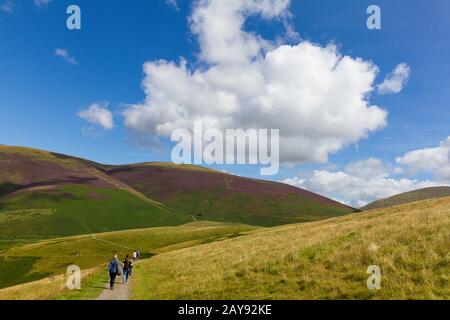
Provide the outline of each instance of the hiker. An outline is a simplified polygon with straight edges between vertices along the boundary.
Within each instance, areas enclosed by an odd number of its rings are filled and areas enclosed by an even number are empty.
[[[131,277],[132,275],[133,263],[134,259],[130,259],[131,263],[130,265],[128,277]]]
[[[110,289],[113,290],[114,288],[115,280],[117,275],[120,274],[120,265],[118,260],[117,255],[114,255],[108,266],[107,271],[109,272],[110,280]]]
[[[129,276],[131,271],[132,265],[132,261],[129,255],[127,254],[125,259],[123,262],[123,284],[126,284],[128,281]]]
[[[133,254],[133,259],[136,260],[137,256],[137,251],[134,251]]]

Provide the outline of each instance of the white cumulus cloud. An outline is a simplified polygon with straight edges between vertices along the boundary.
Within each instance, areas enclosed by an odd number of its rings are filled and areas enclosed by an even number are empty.
[[[182,58],[180,63],[162,60],[147,62],[144,66],[145,78],[142,83],[147,98],[140,103],[128,106],[123,113],[126,127],[135,132],[169,137],[173,130],[180,128],[192,129],[194,121],[203,120],[206,126],[223,130],[229,128],[255,128],[280,129],[280,158],[285,163],[326,162],[329,155],[363,138],[386,125],[387,111],[369,102],[369,95],[375,88],[374,81],[379,69],[369,61],[342,55],[334,45],[321,46],[307,41],[302,41],[295,45],[279,45],[252,32],[244,30],[245,21],[250,16],[259,16],[266,20],[275,19],[288,26],[290,0],[200,0],[195,2],[190,20],[191,32],[197,37],[200,47],[198,67],[190,68]]]
[[[377,86],[378,94],[397,94],[401,91],[408,81],[411,73],[410,67],[406,63],[402,63],[397,65],[395,69],[389,74],[387,76],[383,82]]]
[[[397,163],[409,167],[410,170],[415,173],[424,172],[433,174],[436,180],[450,183],[450,136],[446,140],[441,142],[439,146],[431,148],[427,148],[416,150],[409,152],[403,156],[396,159]]]
[[[381,160],[373,158],[355,162],[350,164],[343,170],[339,171],[317,170],[311,172],[301,177],[288,178],[282,182],[309,190],[332,198],[344,202],[355,207],[361,207],[373,201],[389,197],[401,193],[428,187],[438,186],[438,183],[429,180],[423,181],[412,179],[392,177],[398,169],[390,170]]]
[[[108,105],[105,101],[104,103],[95,103],[91,104],[88,108],[79,112],[78,116],[92,124],[102,127],[104,129],[112,129],[114,126],[114,122],[112,112],[108,110]]]

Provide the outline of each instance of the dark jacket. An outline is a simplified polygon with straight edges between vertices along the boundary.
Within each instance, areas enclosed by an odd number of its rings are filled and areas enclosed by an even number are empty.
[[[126,261],[128,260],[124,260],[123,263],[123,269],[126,270],[131,269],[132,267],[132,261],[130,260]]]
[[[109,264],[107,271],[111,273],[119,273],[119,262],[115,257],[114,260],[113,258]]]

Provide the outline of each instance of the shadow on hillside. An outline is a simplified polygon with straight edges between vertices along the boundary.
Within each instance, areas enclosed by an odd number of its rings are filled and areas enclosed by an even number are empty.
[[[88,184],[92,182],[98,181],[99,179],[92,177],[88,177],[66,176],[68,177],[54,179],[43,181],[35,182],[21,185],[8,183],[4,184],[0,184],[0,197],[9,195],[10,194],[16,192],[34,188],[50,186],[55,186],[71,184]]]
[[[130,166],[129,166],[127,167],[120,167],[111,169],[106,171],[107,174],[109,175],[117,173],[130,172],[136,171],[134,170],[136,169]]]
[[[39,280],[48,277],[53,274],[49,272],[31,272],[35,263],[42,258],[36,257],[0,257],[0,289],[8,287],[26,283]]]
[[[0,184],[0,197],[4,196],[8,194],[17,190],[20,186],[20,185],[9,183],[3,183],[5,184]]]

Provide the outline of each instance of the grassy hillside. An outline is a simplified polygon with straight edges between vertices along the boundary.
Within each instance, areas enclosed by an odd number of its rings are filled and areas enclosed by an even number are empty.
[[[258,231],[247,236],[161,254],[144,262],[135,269],[134,299],[450,299],[450,263],[448,254],[450,231],[450,198],[441,198],[317,222],[279,227]],[[367,269],[371,265],[379,265],[382,271],[381,290],[370,290],[366,287]]]
[[[108,166],[68,156],[27,148],[0,146],[0,249],[13,245],[4,240],[19,240],[40,239],[99,232],[158,226],[180,225],[193,220],[190,216],[171,209],[143,195],[121,182],[109,176],[103,172]]]
[[[149,203],[123,190],[106,188],[96,188],[85,185],[66,185],[53,189],[25,191],[0,199],[0,238],[5,239],[12,239],[23,238],[40,239],[74,235],[145,227],[179,225],[193,220],[188,216],[163,207]]]
[[[17,147],[0,146],[0,196],[9,194],[14,191],[18,191],[26,189],[39,188],[54,187],[67,184],[82,184],[103,187],[114,187],[114,182],[109,181],[107,175],[102,174],[101,165],[85,160],[36,149]]]
[[[313,193],[283,184],[237,177],[201,167],[158,163],[120,166],[105,165],[78,158],[29,148],[0,146],[0,249],[16,245],[18,241],[26,241],[91,233],[160,226],[180,225],[192,221],[211,221],[230,222],[264,226],[270,226],[318,220],[352,213],[354,209]]]
[[[105,275],[104,266],[85,270],[82,270],[81,274],[82,290],[76,291],[66,289],[66,279],[65,275],[54,276],[31,282],[2,289],[0,289],[0,300],[54,300],[58,299],[69,300],[90,300],[96,298],[106,282]]]
[[[429,188],[426,188],[404,193],[387,198],[376,201],[360,209],[369,210],[389,207],[392,206],[410,203],[418,201],[442,197],[446,197],[450,196],[450,187],[433,187]]]
[[[297,188],[283,184],[272,182],[239,177],[212,170],[190,166],[186,166],[161,163],[146,164],[123,166],[113,168],[107,171],[109,175],[123,182],[149,197],[163,203],[169,207],[176,208],[193,216],[198,220],[229,221],[255,225],[270,226],[319,220],[355,212],[354,209],[319,195]]]
[[[122,258],[134,250],[140,250],[143,258],[147,258],[160,253],[228,238],[240,236],[244,232],[248,232],[256,228],[243,225],[209,222],[198,222],[176,227],[166,227],[114,232],[85,236],[80,236],[65,238],[60,238],[26,245],[16,246],[0,252],[0,288],[3,288],[65,273],[67,266],[74,264],[85,270],[104,265],[115,252]]]

